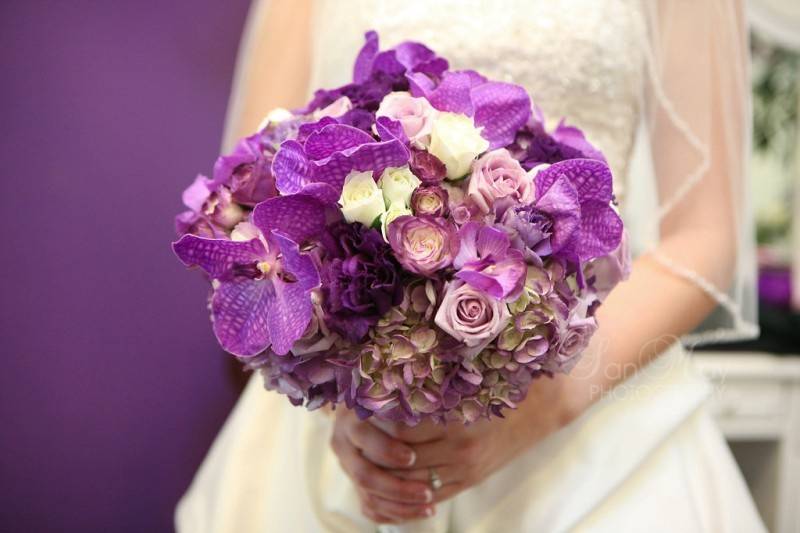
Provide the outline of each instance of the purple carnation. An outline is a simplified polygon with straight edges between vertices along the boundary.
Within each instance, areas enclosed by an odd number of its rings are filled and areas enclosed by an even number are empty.
[[[510,235],[512,244],[515,248],[524,252],[530,250],[538,256],[543,257],[550,255],[552,251],[551,239],[554,229],[554,221],[551,215],[533,205],[527,205],[506,210],[502,220],[503,225]]]
[[[323,305],[329,327],[353,342],[359,342],[369,330],[391,307],[400,303],[403,296],[403,287],[400,274],[401,270],[394,258],[391,249],[384,241],[380,232],[357,223],[349,224],[340,221],[328,227],[322,239],[326,255],[322,276]]]

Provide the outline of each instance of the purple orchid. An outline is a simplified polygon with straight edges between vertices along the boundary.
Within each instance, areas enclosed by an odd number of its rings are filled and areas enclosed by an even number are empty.
[[[400,167],[408,162],[410,153],[402,139],[398,138],[397,128],[385,122],[378,129],[382,140],[377,141],[369,134],[355,127],[337,123],[335,118],[326,117],[318,122],[301,127],[297,139],[284,142],[275,156],[272,167],[278,190],[283,194],[292,194],[300,192],[307,186],[313,184],[322,184],[331,188],[334,194],[333,199],[338,198],[347,175],[354,171],[372,171],[377,177],[386,167]]]
[[[242,242],[185,235],[173,245],[173,251],[186,266],[199,266],[214,280],[218,282],[211,301],[214,331],[222,347],[237,356],[248,357],[260,353],[270,346],[276,354],[285,355],[296,340],[302,337],[311,319],[313,310],[310,292],[320,285],[319,273],[310,255],[299,252],[299,245],[323,230],[325,223],[325,206],[318,199],[306,194],[272,198],[260,204],[253,213],[253,221],[262,233],[261,237]]]
[[[460,249],[452,265],[459,271],[454,276],[499,300],[513,300],[519,295],[525,282],[526,266],[522,253],[518,250],[512,248],[508,235],[502,230],[476,222],[468,222],[459,229]]]
[[[473,117],[476,126],[482,128],[481,135],[490,142],[489,150],[503,147],[513,142],[517,131],[525,125],[531,115],[531,100],[523,87],[505,82],[490,81],[473,71],[459,71],[445,72],[439,82],[422,72],[413,73],[408,75],[411,85],[411,94],[418,97],[423,96],[429,100],[432,106],[438,110],[462,114]]]
[[[549,215],[553,222],[550,244],[552,253],[581,263],[609,253],[616,249],[620,242],[623,227],[621,219],[611,205],[613,197],[611,172],[605,162],[589,159],[573,159],[554,164],[536,173],[534,180],[536,193],[533,205],[539,212]]]
[[[390,92],[408,90],[409,84],[407,76],[420,73],[437,80],[448,67],[447,61],[435,55],[433,51],[418,42],[404,42],[391,49],[380,52],[378,34],[372,30],[365,34],[365,43],[359,53],[354,66],[352,83],[330,90],[318,90],[311,101],[299,112],[305,114],[324,108],[344,96],[348,98],[356,110],[363,110],[374,114],[384,96]]]

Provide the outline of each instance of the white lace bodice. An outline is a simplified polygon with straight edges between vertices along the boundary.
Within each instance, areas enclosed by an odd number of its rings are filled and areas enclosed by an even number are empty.
[[[315,3],[314,38],[314,60],[310,87],[329,87],[349,82],[352,61],[363,40],[363,33],[369,29],[378,30],[382,49],[406,40],[421,41],[449,60],[453,69],[474,69],[491,78],[520,84],[525,87],[550,121],[556,122],[563,117],[586,132],[588,138],[604,152],[614,173],[617,194],[621,192],[638,123],[643,68],[637,40],[643,21],[637,0],[561,0],[557,4],[549,0],[406,0],[402,1],[348,0],[320,0]]]

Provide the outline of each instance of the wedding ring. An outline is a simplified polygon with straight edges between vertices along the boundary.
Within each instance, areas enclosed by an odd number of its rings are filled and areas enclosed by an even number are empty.
[[[430,483],[433,490],[437,491],[444,485],[441,479],[437,473],[434,468],[430,467],[429,470]]]

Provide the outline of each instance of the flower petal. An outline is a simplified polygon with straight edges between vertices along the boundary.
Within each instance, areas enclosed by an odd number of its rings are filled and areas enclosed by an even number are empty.
[[[466,223],[460,228],[458,233],[460,242],[460,246],[459,251],[453,261],[453,266],[457,269],[461,269],[467,263],[479,260],[477,244],[478,235],[483,224],[475,221],[471,221]]]
[[[581,204],[581,221],[580,228],[576,236],[576,240],[573,245],[580,259],[584,261],[605,255],[615,250],[618,246],[622,237],[623,225],[619,216],[607,203],[599,201],[591,201]]]
[[[583,132],[579,129],[565,124],[563,118],[552,133],[552,137],[558,142],[571,147],[582,153],[584,158],[595,159],[601,161],[606,162],[604,155],[591,144],[586,138]]]
[[[482,260],[490,258],[499,259],[504,257],[510,246],[510,239],[505,231],[489,226],[485,226],[479,230],[477,238],[477,251]]]
[[[275,176],[277,189],[284,195],[291,194],[299,192],[308,181],[312,174],[311,165],[309,159],[306,155],[302,146],[297,140],[290,140],[284,142],[274,157],[272,167],[273,176]]]
[[[408,138],[405,133],[402,125],[399,121],[393,120],[385,116],[377,117],[376,124],[376,129],[381,140],[384,141],[397,140],[401,141],[404,145],[408,144]]]
[[[308,194],[291,194],[291,195],[272,198],[260,203],[254,210],[252,216],[253,222],[267,237],[274,229],[284,233],[288,238],[297,243],[302,243],[311,237],[320,234],[325,226],[325,213],[324,204],[314,197]]]
[[[455,276],[477,289],[482,291],[499,300],[515,299],[523,288],[526,270],[526,266],[522,254],[515,250],[503,260],[479,269],[473,269],[468,266],[456,273]]]
[[[561,250],[572,240],[573,236],[580,226],[581,214],[581,207],[578,200],[578,193],[570,181],[564,177],[559,177],[536,202],[536,207],[549,214],[553,221],[553,234],[550,240],[551,253],[555,254]]]
[[[213,330],[221,346],[227,351],[237,356],[247,357],[259,354],[270,345],[270,333],[267,325],[268,311],[268,302],[273,291],[270,282],[263,280],[238,279],[228,282],[224,282],[215,290],[211,304],[213,319]]]
[[[506,146],[513,142],[517,131],[525,125],[531,115],[531,99],[523,87],[508,83],[494,81],[475,86],[471,91],[471,97],[475,112],[474,116],[475,124],[483,128],[481,135],[490,142],[489,150]]]
[[[375,176],[380,175],[386,167],[401,167],[407,164],[410,156],[409,149],[400,141],[396,139],[389,141],[368,143],[347,151],[334,153],[331,157],[320,161],[312,162],[313,178],[310,182],[321,182],[333,186],[337,191],[341,191],[346,176],[354,171],[372,171]]]
[[[172,244],[173,251],[186,266],[200,266],[211,278],[220,279],[226,278],[231,272],[232,267],[237,264],[250,264],[263,259],[266,253],[265,247],[259,239],[254,239],[242,242],[219,239],[210,239],[187,234],[183,236],[176,242]]]
[[[475,111],[470,92],[473,86],[474,79],[471,74],[463,72],[446,72],[441,82],[436,88],[425,95],[433,107],[441,111],[457,113],[472,116]]]
[[[342,124],[331,124],[309,135],[303,147],[306,157],[312,160],[320,160],[331,156],[335,153],[339,152],[369,143],[375,142],[373,137],[367,133],[357,128]]]
[[[536,195],[538,199],[561,177],[567,178],[577,191],[580,203],[590,200],[595,200],[607,203],[612,200],[612,174],[606,162],[589,159],[572,159],[555,163],[537,173],[534,179],[536,187]]]
[[[379,41],[377,32],[371,30],[365,33],[365,42],[358,54],[354,65],[353,80],[356,83],[362,83],[368,80],[372,72],[372,65],[375,57],[379,49]]]
[[[284,355],[289,352],[293,343],[302,337],[311,319],[313,310],[309,293],[300,282],[286,282],[278,277],[273,277],[271,285],[268,281],[263,282],[272,286],[272,291],[268,293],[266,298],[267,314],[267,326],[272,344],[272,350],[279,355]]]
[[[320,277],[316,267],[311,257],[307,254],[300,253],[298,244],[279,231],[272,231],[272,238],[275,240],[282,255],[282,268],[293,275],[296,279],[298,284],[306,291],[310,291],[320,286]]]
[[[182,196],[182,200],[184,205],[196,213],[200,211],[203,205],[215,187],[212,180],[203,175],[197,175],[192,184],[183,191]]]

